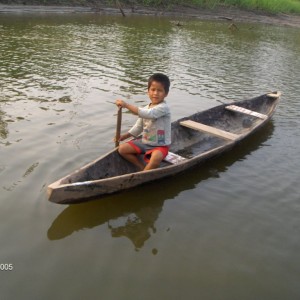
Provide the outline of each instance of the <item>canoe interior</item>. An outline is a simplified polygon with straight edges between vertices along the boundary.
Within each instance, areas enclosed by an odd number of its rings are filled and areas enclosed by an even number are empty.
[[[266,121],[250,115],[246,115],[238,112],[227,110],[225,107],[231,104],[237,105],[244,108],[264,114],[271,118],[278,103],[278,97],[270,97],[266,95],[247,100],[227,104],[223,104],[202,112],[196,113],[188,117],[183,118],[172,123],[172,143],[170,151],[180,155],[188,159],[192,158],[210,150],[232,142],[228,140],[203,132],[181,126],[179,122],[185,120],[191,120],[226,131],[239,135],[244,136],[251,132],[255,129],[260,127]],[[60,184],[66,184],[103,179],[122,175],[137,172],[134,166],[121,158],[116,149],[96,160],[88,165],[61,179]],[[166,162],[162,162],[160,168],[171,165]]]

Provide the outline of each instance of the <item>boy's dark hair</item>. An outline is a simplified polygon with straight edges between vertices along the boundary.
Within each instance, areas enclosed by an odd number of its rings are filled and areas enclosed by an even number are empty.
[[[170,81],[168,77],[168,76],[165,75],[161,73],[156,73],[149,77],[148,82],[148,91],[153,81],[156,81],[161,83],[164,87],[166,94],[170,93],[169,92],[170,85]]]

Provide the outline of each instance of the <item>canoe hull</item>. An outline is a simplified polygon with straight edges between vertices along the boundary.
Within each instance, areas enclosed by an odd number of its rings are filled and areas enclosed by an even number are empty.
[[[152,170],[145,172],[137,172],[112,178],[89,181],[72,184],[59,185],[59,181],[54,183],[48,187],[48,193],[49,201],[56,203],[63,204],[77,203],[89,200],[93,198],[118,192],[135,187],[142,184],[178,174],[215,156],[233,147],[235,143],[230,143],[226,145],[209,151],[197,157],[191,159],[187,162],[183,162],[175,165],[171,165],[160,169],[160,173],[156,170]]]

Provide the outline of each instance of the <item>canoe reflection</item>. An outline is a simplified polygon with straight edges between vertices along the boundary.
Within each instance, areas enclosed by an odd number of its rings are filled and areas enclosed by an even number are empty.
[[[137,250],[141,248],[148,239],[156,232],[155,223],[163,209],[164,201],[173,197],[179,192],[177,190],[170,194],[171,187],[167,191],[158,195],[154,199],[149,194],[150,189],[144,187],[123,193],[118,195],[110,196],[100,200],[76,205],[72,205],[66,208],[54,221],[48,231],[48,238],[51,240],[61,239],[75,232],[83,229],[92,228],[106,224],[111,232],[111,237],[127,237],[134,245]]]

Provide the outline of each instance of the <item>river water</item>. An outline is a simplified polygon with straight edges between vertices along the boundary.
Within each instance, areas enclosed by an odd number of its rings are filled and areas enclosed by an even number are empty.
[[[0,162],[1,187],[0,204],[0,267],[13,269],[0,271],[1,299],[204,299],[208,300],[257,299],[300,299],[300,253],[300,197],[299,122],[300,114],[300,29],[252,24],[237,24],[239,30],[229,30],[227,21],[213,22],[194,19],[180,19],[181,26],[176,25],[179,19],[158,17],[135,17],[101,16],[90,14],[57,15],[3,14],[0,18]],[[219,104],[239,100],[278,90],[282,92],[281,102],[271,122],[253,137],[225,155],[181,175],[88,203],[65,206],[47,202],[46,185],[112,149],[116,123],[116,107],[111,103],[118,97],[137,105],[147,104],[146,83],[148,76],[157,71],[170,75],[172,85],[167,100],[171,107],[173,120]],[[123,113],[123,132],[131,127],[136,118],[131,114]]]

